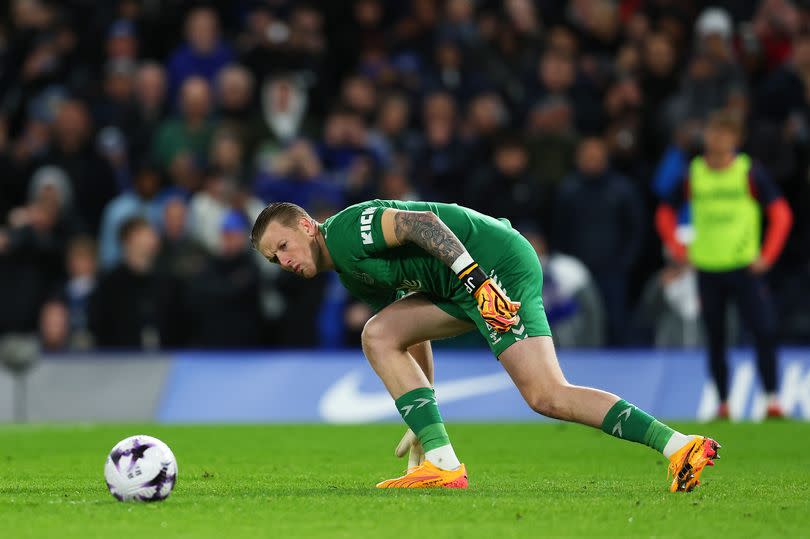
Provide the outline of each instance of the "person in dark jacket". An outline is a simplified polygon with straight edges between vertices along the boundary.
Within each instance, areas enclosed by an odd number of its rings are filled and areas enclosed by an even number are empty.
[[[470,207],[487,214],[508,219],[513,223],[531,222],[537,228],[542,213],[541,208],[546,202],[545,192],[531,174],[529,154],[522,138],[514,135],[506,135],[497,142],[492,159],[492,164],[473,177],[468,195]]]
[[[192,346],[204,348],[245,348],[258,347],[261,343],[261,318],[259,300],[259,269],[253,254],[248,247],[248,219],[238,210],[232,210],[225,215],[221,225],[220,249],[209,261],[208,266],[190,283],[189,302],[192,321]]]
[[[101,277],[90,301],[88,316],[89,328],[98,347],[106,348],[155,349],[182,346],[184,336],[184,319],[179,289],[175,282],[155,270],[155,262],[159,247],[159,237],[151,224],[143,217],[134,217],[124,222],[120,229],[120,239],[123,251],[123,259],[118,265]]]
[[[556,250],[580,259],[592,274],[603,297],[607,316],[609,343],[615,345],[624,343],[623,330],[627,316],[627,295],[630,272],[642,246],[643,222],[643,202],[630,181],[610,169],[605,141],[597,137],[588,137],[579,144],[577,155],[577,171],[562,181],[554,210],[554,245]]]

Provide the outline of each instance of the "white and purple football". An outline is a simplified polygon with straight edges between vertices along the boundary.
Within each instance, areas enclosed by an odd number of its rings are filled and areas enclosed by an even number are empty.
[[[113,447],[106,460],[104,472],[107,486],[112,495],[119,501],[161,501],[167,498],[174,488],[177,476],[177,462],[170,448],[159,439],[145,435],[136,435],[124,439]]]

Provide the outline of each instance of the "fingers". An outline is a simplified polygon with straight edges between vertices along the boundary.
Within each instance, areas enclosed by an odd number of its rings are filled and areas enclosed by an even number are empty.
[[[425,453],[420,443],[417,441],[411,446],[410,450],[408,462],[408,469],[421,465],[425,459]]]
[[[406,454],[407,454],[413,444],[418,441],[416,436],[410,428],[405,432],[405,433],[397,446],[395,450],[395,457],[402,458]]]

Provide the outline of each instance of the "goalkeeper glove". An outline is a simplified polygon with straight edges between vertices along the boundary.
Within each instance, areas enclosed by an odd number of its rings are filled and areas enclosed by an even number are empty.
[[[425,459],[425,453],[418,439],[411,429],[408,429],[395,449],[395,455],[401,459],[406,453],[409,454],[408,469],[421,465]]]
[[[485,321],[495,330],[502,333],[508,331],[517,321],[515,314],[521,306],[521,302],[513,302],[492,278],[491,278],[466,254],[469,263],[457,273],[468,291],[472,294],[476,301],[478,309]],[[460,260],[466,255],[461,255]]]

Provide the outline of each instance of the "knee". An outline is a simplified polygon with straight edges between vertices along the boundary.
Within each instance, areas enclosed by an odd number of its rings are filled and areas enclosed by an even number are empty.
[[[566,384],[558,384],[530,394],[526,396],[526,400],[530,407],[537,413],[550,418],[568,420],[570,414],[565,398]]]
[[[378,316],[374,316],[366,322],[361,334],[361,345],[369,360],[373,362],[373,357],[377,356],[376,352],[392,349],[397,347],[395,334],[384,320]]]

